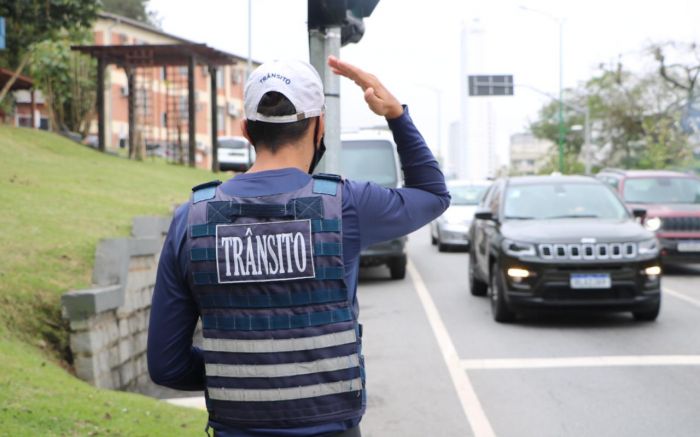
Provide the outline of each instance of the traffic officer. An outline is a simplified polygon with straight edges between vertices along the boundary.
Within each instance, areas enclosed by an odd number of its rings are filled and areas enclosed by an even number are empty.
[[[263,64],[252,73],[245,86],[243,132],[256,149],[257,158],[251,169],[222,183],[215,181],[194,187],[190,201],[177,209],[161,254],[150,317],[148,344],[148,368],[154,383],[180,390],[205,390],[209,424],[217,436],[360,436],[359,423],[366,407],[365,374],[356,294],[360,251],[373,244],[405,235],[432,221],[448,207],[450,198],[440,167],[410,118],[408,111],[373,75],[331,56],[327,59],[333,73],[352,79],[362,90],[370,110],[386,119],[396,144],[405,179],[405,188],[390,189],[368,182],[343,180],[337,175],[312,174],[324,151],[324,93],[320,77],[310,64],[300,61],[276,61]],[[193,346],[192,337],[200,318],[204,336],[202,349]]]

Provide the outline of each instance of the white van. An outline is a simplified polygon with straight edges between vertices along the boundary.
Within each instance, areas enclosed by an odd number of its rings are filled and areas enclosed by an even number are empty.
[[[247,139],[241,136],[232,136],[228,137],[218,137],[218,150],[217,154],[220,171],[234,171],[241,172],[246,171],[251,167],[255,160],[255,151],[253,146],[249,143]]]
[[[403,184],[403,177],[396,147],[390,132],[382,130],[368,130],[341,135],[341,169],[343,177],[351,180],[362,181],[370,181],[387,188],[400,188]],[[406,247],[407,236],[376,244],[361,252],[360,265],[365,267],[388,265],[392,279],[401,279],[405,278],[407,260]]]

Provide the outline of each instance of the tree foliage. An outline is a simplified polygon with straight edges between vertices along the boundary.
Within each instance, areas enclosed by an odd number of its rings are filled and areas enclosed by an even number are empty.
[[[644,168],[666,168],[686,165],[692,157],[691,148],[692,132],[682,126],[692,104],[696,101],[697,81],[700,71],[700,53],[695,45],[651,45],[641,61],[646,61],[654,67],[643,71],[632,71],[620,62],[616,66],[602,65],[594,76],[574,89],[567,90],[564,101],[567,107],[589,108],[591,118],[591,134],[596,165]],[[581,111],[566,110],[565,117],[566,143],[564,148],[565,156],[565,172],[576,172],[583,167],[583,132],[572,132],[571,126],[584,123]],[[541,110],[538,117],[530,126],[532,132],[538,137],[556,141],[558,136],[557,101],[546,104]],[[669,52],[673,52],[674,63],[668,64]]]
[[[160,27],[160,23],[156,13],[148,10],[148,6],[149,0],[102,0],[102,4],[104,12],[109,12],[139,21],[155,27]]]

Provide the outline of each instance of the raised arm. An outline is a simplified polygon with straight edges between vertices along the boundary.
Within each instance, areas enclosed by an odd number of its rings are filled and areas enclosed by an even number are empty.
[[[405,235],[421,227],[440,215],[449,206],[450,198],[443,175],[435,158],[411,119],[407,108],[398,101],[375,76],[334,57],[329,57],[329,64],[333,72],[352,80],[363,90],[365,99],[370,109],[378,115],[386,117],[394,138],[404,174],[405,188],[397,189],[388,189],[369,182],[348,182],[353,201],[357,209],[361,231],[360,236],[361,246],[366,247],[371,244]]]

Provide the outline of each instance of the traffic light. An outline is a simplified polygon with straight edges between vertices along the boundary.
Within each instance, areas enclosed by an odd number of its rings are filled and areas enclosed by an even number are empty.
[[[363,18],[368,17],[373,11],[379,0],[308,0],[308,29],[317,29],[322,30],[328,27],[337,26],[341,26],[341,45],[343,46],[349,43],[358,43],[364,34],[365,27],[363,22]]]

